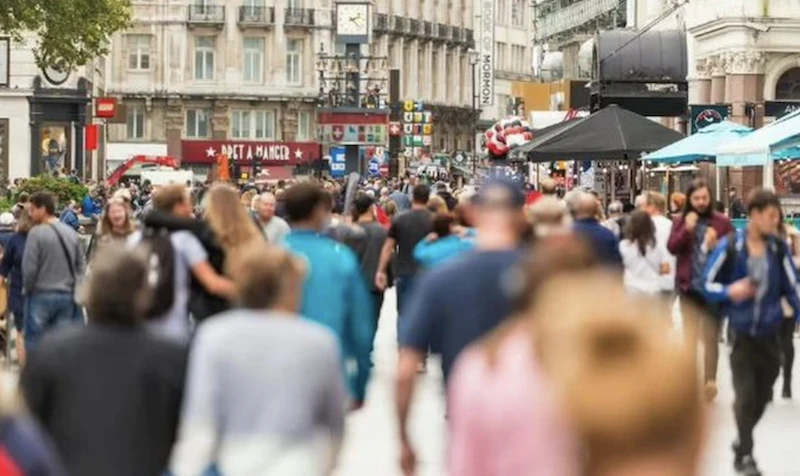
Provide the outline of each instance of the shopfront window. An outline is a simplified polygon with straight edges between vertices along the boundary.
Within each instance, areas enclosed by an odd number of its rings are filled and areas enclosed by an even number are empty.
[[[793,68],[782,75],[778,81],[776,88],[775,100],[800,100],[800,68]]]

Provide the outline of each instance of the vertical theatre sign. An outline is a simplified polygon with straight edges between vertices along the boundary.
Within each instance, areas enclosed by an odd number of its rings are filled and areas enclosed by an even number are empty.
[[[495,59],[494,54],[495,32],[495,5],[494,0],[478,0],[480,7],[480,33],[479,40],[478,83],[479,103],[481,107],[486,106],[492,106],[494,102],[494,67]]]

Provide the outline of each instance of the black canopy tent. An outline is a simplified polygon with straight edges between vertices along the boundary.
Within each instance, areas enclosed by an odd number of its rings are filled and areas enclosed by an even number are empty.
[[[682,134],[659,124],[649,119],[615,105],[611,105],[584,118],[561,124],[543,133],[528,143],[516,149],[515,154],[524,154],[530,162],[547,162],[561,160],[618,160],[628,158],[637,158],[643,153],[652,152],[683,138]]]
[[[509,160],[516,162],[527,162],[526,153],[540,141],[545,138],[579,121],[581,119],[571,119],[571,120],[559,122],[546,127],[535,130],[533,140],[521,146],[511,150],[508,155]]]

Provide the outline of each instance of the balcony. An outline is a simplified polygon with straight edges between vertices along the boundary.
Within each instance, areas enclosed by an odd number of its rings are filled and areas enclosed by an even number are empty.
[[[588,33],[598,29],[613,28],[617,26],[625,27],[626,0],[582,0],[573,3],[563,8],[555,8],[549,4],[537,6],[534,41],[541,43],[563,37],[572,37],[584,30]]]
[[[440,23],[438,25],[438,36],[439,40],[443,41],[448,42],[452,40],[452,32],[453,28],[449,25]]]
[[[409,25],[408,19],[403,17],[397,16],[389,16],[389,26],[388,28],[391,33],[398,35],[407,34]]]
[[[433,31],[435,24],[428,21],[423,21],[422,24],[422,34],[425,38],[430,39],[431,39],[435,36]]]
[[[373,22],[375,32],[383,34],[389,32],[389,16],[386,14],[378,13],[373,16]]]
[[[315,26],[315,13],[313,9],[295,8],[285,8],[284,27],[309,28]]]
[[[452,41],[455,43],[460,43],[462,42],[464,38],[464,33],[463,35],[464,30],[462,27],[454,26],[452,28]]]
[[[421,36],[422,32],[422,22],[419,20],[411,18],[407,19],[408,25],[408,34],[412,36]]]
[[[474,31],[475,30],[469,29],[463,29],[462,32],[463,40],[462,40],[469,48],[473,48],[475,46]]]
[[[250,6],[240,6],[238,12],[238,24],[241,29],[250,28],[269,28],[273,26],[275,21],[275,13],[273,7]]]
[[[223,28],[225,23],[225,6],[215,5],[197,4],[188,6],[188,16],[187,20],[190,27],[201,26],[208,26],[218,28]]]

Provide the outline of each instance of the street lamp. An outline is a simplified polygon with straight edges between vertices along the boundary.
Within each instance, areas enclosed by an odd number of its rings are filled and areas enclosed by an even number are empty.
[[[472,75],[471,88],[472,89],[471,96],[472,117],[470,138],[471,146],[473,180],[477,180],[477,154],[476,139],[477,123],[479,112],[477,98],[478,98],[476,89],[477,81],[477,67],[479,60],[479,52],[471,47],[468,52]]]

